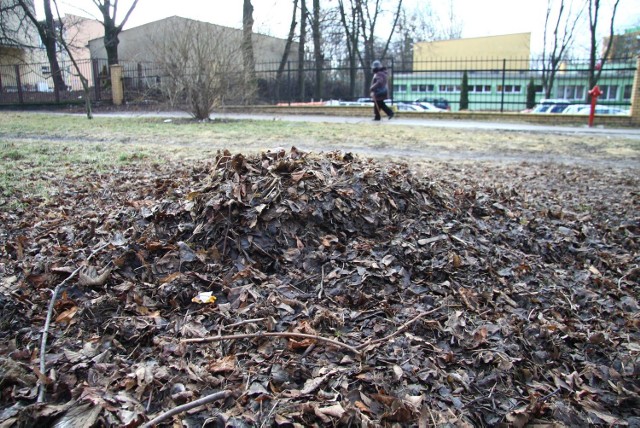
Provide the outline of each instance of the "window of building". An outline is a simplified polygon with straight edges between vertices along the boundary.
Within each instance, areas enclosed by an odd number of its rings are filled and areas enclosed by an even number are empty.
[[[434,85],[430,84],[419,84],[415,85],[411,85],[411,91],[413,92],[422,93],[426,93],[433,92],[434,90]]]
[[[472,93],[491,93],[491,85],[469,85],[469,92]]]
[[[460,85],[446,85],[442,84],[444,85],[439,85],[439,92],[458,93],[461,91]]]
[[[51,73],[50,70],[50,66],[44,66],[44,64],[41,68],[41,70],[42,74],[47,75]]]
[[[602,99],[607,100],[616,100],[617,98],[618,89],[618,85],[603,85],[599,87],[603,94],[599,97]]]
[[[542,85],[535,85],[535,90],[536,94],[542,94],[544,91],[544,89]]]
[[[624,89],[623,98],[626,101],[631,100],[632,90],[632,85],[625,85]]]
[[[573,100],[585,100],[585,85],[559,85],[557,91],[557,98]]]
[[[395,84],[393,86],[393,92],[396,93],[406,93],[406,87],[405,85]]]
[[[498,84],[497,88],[498,93],[499,92],[510,93],[522,93],[522,86],[520,85],[516,85],[508,84],[503,86]]]

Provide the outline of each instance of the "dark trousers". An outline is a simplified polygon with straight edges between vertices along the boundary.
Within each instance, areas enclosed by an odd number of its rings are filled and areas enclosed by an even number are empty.
[[[385,100],[375,100],[374,103],[374,119],[379,121],[381,117],[380,112],[380,111],[384,111],[385,113],[388,117],[392,117],[394,114],[392,110],[388,107],[384,101]]]

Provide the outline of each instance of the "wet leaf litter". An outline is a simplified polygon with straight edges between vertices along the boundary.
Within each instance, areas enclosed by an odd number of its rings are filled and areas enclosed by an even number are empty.
[[[595,424],[638,425],[640,348],[638,308],[639,242],[638,178],[624,170],[584,168],[554,164],[429,163],[418,168],[406,163],[374,161],[343,152],[315,153],[279,148],[254,156],[222,152],[210,162],[127,167],[108,175],[87,176],[66,183],[52,200],[22,200],[19,208],[2,210],[1,319],[2,422],[7,426],[80,422],[86,426],[140,426],[146,424],[189,426],[359,426],[518,426],[555,423],[573,426]],[[50,302],[54,302],[43,356],[41,338]]]

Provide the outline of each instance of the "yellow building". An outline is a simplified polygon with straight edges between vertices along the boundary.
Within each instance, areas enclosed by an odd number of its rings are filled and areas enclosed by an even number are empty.
[[[440,70],[451,69],[452,61],[461,60],[481,60],[473,67],[477,70],[488,70],[496,68],[495,60],[509,59],[510,66],[514,66],[513,60],[522,60],[524,67],[529,61],[531,32],[503,35],[428,42],[419,42],[414,45],[413,62],[413,70]]]

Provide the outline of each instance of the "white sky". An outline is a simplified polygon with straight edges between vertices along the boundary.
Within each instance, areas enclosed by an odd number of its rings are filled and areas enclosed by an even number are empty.
[[[541,44],[547,0],[453,0],[457,19],[462,22],[462,37],[475,37],[525,32],[532,32],[532,52]],[[125,29],[174,15],[240,28],[242,16],[242,0],[140,0]],[[254,31],[284,38],[288,32],[292,11],[292,0],[251,0],[254,7]],[[616,21],[617,33],[628,27],[640,26],[640,0],[620,0]],[[58,0],[63,12],[96,17],[97,9],[91,0]],[[610,11],[605,7],[600,18],[602,32],[608,32],[608,22]],[[118,23],[123,17],[127,6],[131,4],[131,0],[119,0]],[[404,4],[409,6],[419,5],[422,0],[404,0]],[[431,4],[436,6],[448,3],[441,0],[432,0]],[[612,0],[604,0],[604,3],[611,4]],[[329,0],[330,4],[335,4],[336,0]],[[307,0],[310,8],[312,0]],[[585,26],[584,35],[588,32]],[[324,5],[328,0],[323,0]]]

